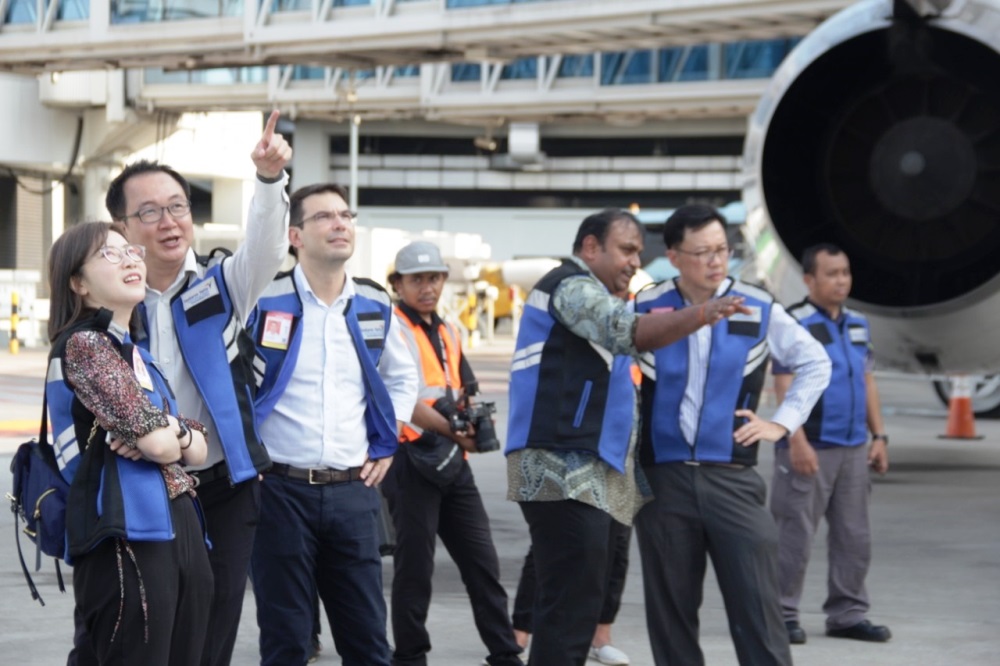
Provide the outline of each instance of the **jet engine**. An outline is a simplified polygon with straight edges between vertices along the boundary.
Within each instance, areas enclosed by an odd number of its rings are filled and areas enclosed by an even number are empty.
[[[805,294],[798,260],[804,248],[819,242],[835,242],[850,255],[854,279],[851,306],[869,315],[879,366],[931,373],[1000,373],[1000,290],[1000,0],[863,0],[835,15],[804,39],[779,68],[750,120],[744,155],[744,198],[748,213],[746,227],[751,246],[756,249],[761,276],[787,305]]]

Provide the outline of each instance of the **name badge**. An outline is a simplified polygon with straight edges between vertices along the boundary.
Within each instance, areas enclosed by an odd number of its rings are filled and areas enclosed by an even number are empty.
[[[260,344],[263,347],[282,350],[287,350],[289,346],[290,340],[291,328],[293,317],[291,313],[275,311],[267,311],[265,317]]]
[[[649,310],[650,313],[665,312],[672,312],[676,309],[672,306],[664,306],[662,307],[654,307]]]
[[[359,324],[362,334],[364,340],[382,340],[385,336],[385,322],[380,318],[376,320],[359,320]]]
[[[727,319],[732,322],[747,322],[760,323],[762,319],[762,314],[761,307],[757,306],[746,306],[750,311],[749,315],[740,312],[736,312]]]
[[[866,329],[861,326],[853,326],[849,328],[849,336],[851,344],[866,344],[868,341],[868,337]]]
[[[151,392],[154,388],[152,379],[137,347],[133,347],[133,367],[134,373],[138,382],[143,389]]]
[[[188,311],[214,297],[218,297],[220,293],[215,278],[213,277],[186,291],[181,296],[184,310]]]

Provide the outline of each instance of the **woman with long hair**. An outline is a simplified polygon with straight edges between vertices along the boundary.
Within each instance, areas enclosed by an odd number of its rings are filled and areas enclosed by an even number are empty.
[[[67,508],[67,561],[74,565],[73,583],[77,614],[99,664],[187,665],[200,662],[214,584],[193,480],[180,465],[200,465],[208,454],[202,424],[179,416],[172,392],[149,353],[133,340],[130,324],[135,307],[145,296],[145,248],[127,241],[123,225],[93,221],[72,226],[52,246],[49,258],[51,301],[49,332],[51,346],[46,393],[57,458],[62,474],[71,483]]]

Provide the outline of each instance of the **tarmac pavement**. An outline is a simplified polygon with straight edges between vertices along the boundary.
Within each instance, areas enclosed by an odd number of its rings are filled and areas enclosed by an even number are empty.
[[[880,375],[880,386],[891,438],[889,475],[873,478],[874,555],[868,582],[874,622],[890,626],[894,638],[886,645],[823,637],[824,618],[821,610],[825,589],[825,529],[816,540],[802,605],[802,624],[808,635],[808,644],[792,647],[796,663],[809,666],[871,665],[990,665],[1000,663],[1000,422],[976,421],[983,439],[967,441],[942,440],[945,412],[924,380]],[[33,575],[47,606],[32,601],[17,560],[12,514],[2,511],[0,521],[0,666],[50,666],[63,663],[72,641],[72,593],[59,594],[51,562]],[[456,568],[439,546],[428,626],[434,647],[429,657],[430,666],[476,666],[486,653],[475,631],[470,607]],[[0,350],[0,464],[6,469],[16,445],[37,433],[46,352],[24,349],[16,357]],[[501,454],[476,455],[471,461],[490,517],[504,585],[512,597],[528,542],[527,530],[516,504],[505,501],[506,473]],[[635,666],[653,664],[646,634],[639,556],[633,542],[632,558],[622,606],[613,630],[614,643],[630,655]],[[512,347],[510,339],[503,339],[468,352],[486,397],[497,401],[500,436],[505,431],[507,366]],[[702,646],[709,665],[736,665],[720,595],[710,569],[701,614]],[[258,664],[256,613],[252,591],[248,590],[233,665]],[[318,664],[339,664],[327,626],[322,637],[325,649]],[[771,478],[771,446],[761,446],[760,473]],[[10,474],[0,473],[0,493],[9,492]],[[392,577],[391,560],[385,560],[384,573],[387,591]]]

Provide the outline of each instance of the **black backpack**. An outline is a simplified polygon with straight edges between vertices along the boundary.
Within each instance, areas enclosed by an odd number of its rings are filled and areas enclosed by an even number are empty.
[[[20,563],[33,598],[45,605],[29,573],[21,548],[20,535],[22,531],[36,546],[35,572],[40,569],[42,554],[55,558],[55,565],[60,592],[66,592],[59,561],[66,553],[66,505],[70,486],[59,471],[53,447],[48,441],[47,400],[43,398],[43,409],[38,439],[25,442],[19,446],[10,466],[13,477],[12,492],[7,495],[14,515],[15,535]],[[23,529],[19,529],[18,522],[23,522]]]

